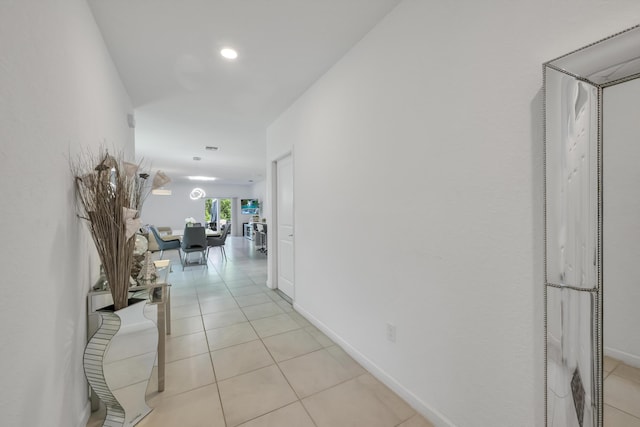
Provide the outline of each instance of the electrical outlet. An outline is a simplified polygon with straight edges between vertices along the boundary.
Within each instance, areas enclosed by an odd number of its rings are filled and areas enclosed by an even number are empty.
[[[387,330],[386,328],[387,336],[387,340],[394,343],[396,342],[396,326],[390,323],[386,323]]]

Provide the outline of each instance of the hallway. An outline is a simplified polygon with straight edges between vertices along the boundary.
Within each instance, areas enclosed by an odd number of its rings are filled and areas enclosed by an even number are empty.
[[[222,260],[219,249],[212,250],[209,256],[209,267],[191,266],[182,271],[176,251],[169,251],[164,255],[172,260],[173,271],[170,275],[172,315],[172,334],[166,337],[166,387],[163,393],[157,393],[157,377],[155,367],[147,392],[147,402],[155,409],[137,425],[144,427],[202,427],[206,426],[243,427],[275,426],[282,427],[433,427],[429,423],[386,387],[379,382],[321,332],[293,310],[291,305],[274,292],[264,286],[267,276],[266,256],[256,251],[252,242],[241,237],[230,237],[226,242],[228,261]],[[87,425],[93,427],[101,425],[104,412],[102,408],[92,415]]]

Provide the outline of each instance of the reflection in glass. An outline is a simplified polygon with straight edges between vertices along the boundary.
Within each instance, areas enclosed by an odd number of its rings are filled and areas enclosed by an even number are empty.
[[[640,44],[640,28],[636,27],[612,37],[591,45],[578,51],[550,62],[554,66],[571,74],[582,77],[597,85],[611,85],[640,73],[640,56],[637,48]]]
[[[595,408],[596,384],[594,380],[596,367],[592,354],[594,344],[591,321],[595,305],[594,294],[590,292],[579,292],[569,289],[549,287],[547,297],[547,404],[548,426],[559,427],[578,426],[589,427],[597,425]]]
[[[640,146],[639,142],[640,128],[640,104],[638,100],[640,92],[640,78],[604,89],[603,98],[603,191],[605,196],[603,200],[603,285],[602,289],[604,302],[603,325],[603,351],[607,359],[604,383],[605,427],[616,427],[620,425],[640,425],[640,276],[637,271],[640,258],[640,166]],[[623,424],[612,421],[608,415],[607,408],[621,417],[620,411],[628,418]]]
[[[597,284],[596,264],[597,228],[597,89],[570,76],[551,69],[546,69],[546,115],[547,143],[546,147],[547,201],[547,282],[583,288],[595,288]]]

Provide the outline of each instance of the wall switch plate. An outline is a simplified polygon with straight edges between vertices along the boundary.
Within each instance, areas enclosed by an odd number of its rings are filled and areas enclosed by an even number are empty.
[[[387,340],[394,343],[396,342],[396,326],[390,323],[387,323],[386,326]]]

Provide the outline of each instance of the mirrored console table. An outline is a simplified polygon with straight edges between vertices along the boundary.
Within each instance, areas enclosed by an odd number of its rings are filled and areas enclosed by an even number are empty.
[[[166,335],[171,334],[171,319],[170,286],[167,279],[171,268],[169,259],[154,261],[157,277],[156,282],[148,286],[135,286],[129,288],[130,297],[148,299],[148,304],[154,306],[156,310],[156,323],[158,330],[157,373],[158,377],[158,392],[164,391],[165,385],[165,353]],[[95,312],[114,303],[110,291],[106,290],[100,291],[89,291],[87,298],[87,340],[93,335],[98,328],[99,316]],[[99,408],[99,401],[95,393],[90,392],[92,412]]]

